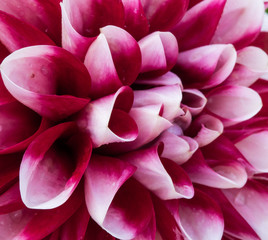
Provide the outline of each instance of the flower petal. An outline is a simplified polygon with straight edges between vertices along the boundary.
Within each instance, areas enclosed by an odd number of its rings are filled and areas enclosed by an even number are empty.
[[[47,130],[38,136],[28,147],[23,157],[20,169],[20,188],[22,200],[28,208],[39,209],[51,209],[59,206],[66,202],[77,186],[87,166],[92,151],[91,142],[87,135],[78,132],[73,122],[67,122],[55,126]]]
[[[84,107],[89,101],[88,97],[90,86],[90,77],[84,65],[77,59],[65,50],[54,46],[43,46],[34,46],[21,49],[9,55],[2,63],[1,68],[1,72],[5,86],[16,99],[43,116],[55,120],[63,119]]]

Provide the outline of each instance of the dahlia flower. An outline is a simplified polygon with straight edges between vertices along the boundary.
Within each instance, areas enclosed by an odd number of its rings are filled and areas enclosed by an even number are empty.
[[[265,12],[268,2],[263,0],[63,0],[0,0],[0,7],[0,240],[116,240],[201,240],[268,239],[268,55],[268,17]]]

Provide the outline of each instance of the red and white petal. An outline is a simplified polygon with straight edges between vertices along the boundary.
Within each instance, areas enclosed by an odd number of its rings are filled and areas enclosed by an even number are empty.
[[[133,165],[138,167],[133,176],[147,188],[156,194],[160,199],[167,200],[177,198],[189,198],[193,197],[194,192],[192,184],[186,173],[185,173],[181,167],[169,159],[161,158],[161,153],[163,148],[162,144],[158,144],[149,148],[138,150],[122,155],[120,155],[120,159],[127,161]]]
[[[211,42],[214,44],[223,43],[223,44],[230,43],[234,45],[238,50],[250,44],[257,36],[260,32],[263,20],[264,11],[264,7],[263,0],[258,0],[254,1],[248,0],[227,0],[223,13],[218,26],[214,35]]]
[[[229,126],[239,122],[247,120],[251,118],[259,112],[262,107],[262,101],[258,93],[251,89],[243,86],[230,86],[229,85],[225,86],[219,87],[209,92],[207,96],[208,101],[206,107],[207,110],[221,119],[225,126]]]
[[[186,51],[180,53],[177,60],[174,70],[182,80],[184,84],[187,88],[199,88],[204,89],[212,87],[217,85],[223,82],[231,73],[235,65],[237,55],[234,47],[230,44],[216,44],[212,45],[209,45],[196,48]]]
[[[89,161],[92,149],[91,142],[87,135],[82,133],[78,132],[73,122],[67,122],[55,126],[47,130],[38,136],[29,146],[25,152],[22,161],[20,169],[20,190],[22,199],[24,203],[28,208],[37,209],[49,209],[57,207],[61,205],[68,200],[76,188],[82,177]]]
[[[65,118],[83,108],[89,101],[88,97],[90,89],[90,77],[84,65],[76,58],[64,49],[57,47],[44,45],[21,48],[9,55],[1,64],[1,72],[4,83],[9,92],[19,101],[41,115],[53,120],[59,120]]]

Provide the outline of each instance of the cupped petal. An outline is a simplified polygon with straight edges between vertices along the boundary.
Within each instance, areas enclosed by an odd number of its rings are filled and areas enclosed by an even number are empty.
[[[76,188],[82,177],[89,161],[92,149],[91,141],[86,134],[79,132],[73,122],[67,122],[55,126],[47,130],[35,138],[24,153],[20,169],[20,190],[22,199],[24,203],[28,208],[37,209],[49,209],[57,207],[61,205],[68,200]]]
[[[175,65],[178,55],[178,45],[176,39],[172,33],[168,32],[154,32],[140,40],[138,43],[140,47],[141,51],[142,61],[141,68],[140,72],[148,76],[158,76],[163,74],[169,71]]]
[[[181,109],[182,110],[180,114],[178,115],[174,121],[175,124],[179,126],[182,130],[185,130],[191,125],[192,121],[192,116],[190,110],[186,107],[182,106]]]
[[[141,107],[149,105],[157,105],[162,104],[163,106],[163,111],[162,116],[168,120],[171,121],[181,112],[180,105],[182,98],[182,94],[181,89],[179,85],[170,85],[168,86],[154,87],[154,88],[143,90],[138,90],[134,91],[134,98],[133,107]]]
[[[249,86],[253,84],[256,80],[263,76],[263,75],[268,73],[268,57],[266,53],[262,50],[259,48],[251,46],[243,48],[239,51],[238,52],[236,64],[233,71],[229,77],[225,80],[224,84],[234,85]]]
[[[220,118],[225,126],[232,125],[239,122],[244,121],[251,118],[259,112],[262,107],[262,101],[258,93],[251,89],[243,86],[236,86],[229,85],[225,86],[219,87],[209,92],[206,96],[208,100],[206,107],[208,111]]]
[[[267,117],[268,115],[268,81],[263,79],[260,79],[252,85],[251,88],[257,92],[260,96],[262,100],[263,106],[259,113],[256,115],[262,117]]]
[[[68,219],[72,216],[82,203],[83,194],[80,187],[71,197],[67,202],[58,208],[44,211],[40,210],[34,210],[26,208],[0,215],[0,220],[3,224],[0,225],[0,238],[4,239],[25,240],[38,240],[42,239],[54,231]]]
[[[53,120],[61,120],[83,108],[89,101],[88,97],[90,89],[90,77],[85,67],[80,61],[65,50],[58,47],[44,45],[21,48],[9,55],[1,64],[1,72],[4,83],[9,92],[19,101],[41,115]]]
[[[116,142],[127,142],[135,140],[138,134],[138,128],[135,122],[129,113],[132,106],[133,100],[133,92],[130,87],[124,86],[119,89],[116,93],[98,99],[90,103],[80,112],[76,118],[76,120],[80,128],[88,133],[92,139],[93,147],[98,147],[105,144]]]
[[[222,13],[226,2],[226,0],[220,0],[216,1],[212,0],[203,0],[205,1],[200,1],[193,7],[187,11],[182,20],[177,23],[170,31],[176,36],[181,51],[183,51],[209,44],[214,34],[219,22]],[[192,1],[189,2],[193,5]]]
[[[136,79],[140,71],[141,63],[141,54],[139,46],[135,39],[126,31],[118,27],[109,25],[100,29],[100,33],[94,42],[90,46],[87,52],[84,62],[91,76],[92,82],[92,90],[90,94],[93,98],[95,98],[113,93],[124,85],[131,85]],[[103,72],[99,70],[104,68]]]
[[[61,34],[61,19],[60,8],[59,4],[56,4],[51,1],[30,0],[20,1],[12,1],[4,0],[0,2],[0,10],[4,12],[8,13],[25,22],[37,28],[43,32],[51,38],[56,44],[60,44]]]
[[[253,180],[249,180],[243,188],[239,189],[233,189],[223,190],[223,192],[226,197],[232,205],[238,212],[247,222],[262,240],[268,238],[267,227],[268,222],[267,218],[268,214],[267,211],[268,196],[267,187]]]
[[[214,44],[217,43],[232,43],[238,50],[250,44],[257,36],[260,32],[263,20],[264,11],[264,7],[263,0],[258,0],[254,1],[248,0],[227,0],[223,13],[211,42]]]
[[[183,16],[187,10],[189,2],[189,0],[167,0],[163,1],[153,0],[141,0],[141,3],[143,7],[145,14],[146,17],[149,23],[150,28],[150,32],[156,31],[158,30],[162,31],[166,31],[168,30],[176,24]],[[176,6],[178,7],[173,7]]]
[[[196,89],[184,89],[182,92],[182,106],[185,106],[190,112],[192,116],[194,116],[200,113],[204,108],[207,102],[207,100],[203,93]]]
[[[163,149],[163,144],[157,144],[151,147],[135,151],[119,156],[119,158],[124,160],[128,162],[137,167],[137,169],[133,176],[148,189],[157,195],[160,199],[167,200],[177,198],[192,198],[194,194],[194,190],[191,182],[187,175],[181,167],[174,162],[168,159],[161,157],[161,153]]]
[[[173,70],[175,71],[182,80],[185,87],[190,88],[199,88],[204,89],[212,87],[217,85],[223,82],[231,73],[235,65],[237,55],[234,47],[230,44],[214,44],[196,48],[186,51],[180,53],[178,57],[177,62]]]
[[[247,174],[245,168],[238,162],[234,160],[228,160],[224,159],[217,155],[215,158],[205,160],[202,152],[199,150],[194,153],[191,159],[184,164],[182,166],[189,176],[193,182],[201,184],[212,187],[225,189],[228,188],[240,188],[246,183],[247,179]]]
[[[202,114],[204,115],[201,115],[193,121],[189,128],[186,130],[186,134],[193,138],[198,144],[200,148],[212,142],[213,141],[223,133],[224,127],[222,123],[219,119],[207,114]]]

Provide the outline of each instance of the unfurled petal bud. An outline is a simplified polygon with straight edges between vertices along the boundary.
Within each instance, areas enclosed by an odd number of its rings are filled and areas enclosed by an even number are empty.
[[[133,37],[123,29],[113,26],[107,26],[100,29],[100,34],[94,42],[90,46],[86,55],[84,62],[90,74],[92,81],[92,90],[90,96],[95,98],[107,95],[113,93],[124,85],[131,85],[136,79],[140,71],[141,61],[141,55],[139,45]]]
[[[157,31],[157,30],[164,31],[168,30],[172,27],[182,18],[186,11],[188,6],[189,1],[187,0],[166,0],[162,1],[154,0],[153,1],[149,0],[141,0],[141,3],[143,7],[146,17],[148,20],[150,27],[150,32]]]
[[[24,203],[28,208],[37,209],[49,209],[57,207],[67,201],[76,188],[79,182],[82,177],[90,159],[92,149],[91,142],[87,135],[77,131],[74,123],[70,122],[66,122],[55,126],[47,130],[38,136],[28,147],[23,157],[20,169],[20,190],[22,199]]]
[[[65,50],[57,47],[43,45],[24,48],[14,52],[7,57],[1,64],[1,72],[4,83],[9,92],[19,101],[33,110],[42,116],[54,120],[60,120],[67,117],[81,109],[89,102],[90,81],[90,77],[85,67],[80,61]]]
[[[181,89],[179,85],[171,85],[169,86],[164,86],[143,90],[138,90],[134,91],[134,100],[133,107],[141,107],[151,105],[163,105],[163,111],[162,116],[168,120],[171,121],[180,113],[181,113],[180,105],[182,97],[182,94]]]
[[[193,155],[193,157],[184,164],[183,167],[193,182],[212,187],[225,189],[228,188],[240,188],[246,183],[247,179],[247,174],[244,167],[238,162],[233,160],[225,159],[221,158],[221,156],[218,156],[212,159],[207,159],[205,160],[200,150]]]
[[[227,0],[224,10],[214,36],[213,35],[212,42],[213,44],[218,43],[230,43],[234,45],[238,49],[242,48],[250,44],[257,36],[260,32],[263,20],[264,11],[264,7],[263,0],[257,0],[253,1],[249,0]]]
[[[137,167],[137,169],[133,176],[140,182],[148,189],[155,193],[160,199],[167,200],[177,198],[192,198],[194,194],[194,190],[191,182],[189,178],[182,168],[171,160],[161,157],[161,153],[163,149],[163,144],[158,144],[148,148],[134,151],[130,153],[123,155],[118,157],[128,162]]]
[[[20,1],[16,1],[2,0],[0,3],[0,10],[10,14],[14,16],[22,21],[34,26],[49,36],[56,44],[60,44],[61,33],[60,28],[61,21],[60,18],[61,17],[59,4],[53,3],[52,1],[28,0]]]
[[[178,45],[176,39],[172,33],[168,32],[155,32],[143,38],[138,42],[141,50],[142,59],[141,72],[148,76],[153,75],[151,76],[157,75],[155,76],[161,75],[169,71],[175,64],[177,60],[178,54]]]
[[[109,233],[117,238],[124,239],[132,239],[142,232],[148,225],[151,219],[153,212],[150,196],[146,190],[133,179],[129,179],[135,170],[135,167],[124,161],[114,158],[97,155],[93,155],[91,159],[85,174],[85,194],[87,207],[90,215],[99,225]]]
[[[184,89],[182,92],[183,97],[182,98],[182,106],[185,106],[190,112],[192,116],[194,116],[200,113],[204,108],[207,102],[207,100],[203,93],[196,89]]]
[[[132,106],[133,100],[133,93],[130,87],[125,86],[122,87],[114,94],[106,96],[91,102],[82,110],[76,118],[78,125],[82,130],[87,132],[92,139],[93,147],[98,147],[105,144],[116,142],[127,142],[132,141],[136,139],[138,134],[138,128],[135,122],[129,113]]]
[[[206,96],[208,100],[206,107],[207,110],[221,119],[224,125],[232,125],[239,122],[244,121],[249,119],[258,113],[262,107],[262,101],[258,93],[251,89],[243,86],[231,86],[227,85],[227,86],[218,87],[211,91]]]
[[[186,51],[179,54],[177,62],[174,68],[174,70],[182,80],[185,87],[198,88],[204,89],[212,87],[217,85],[223,82],[231,73],[235,65],[237,55],[234,47],[230,44],[225,45],[223,44],[217,44],[211,45],[204,46]]]
[[[201,1],[189,10],[186,13],[182,19],[171,31],[176,37],[181,51],[183,51],[209,44],[215,32],[226,2],[226,0],[217,0],[219,1],[211,0],[204,0]]]
[[[222,134],[224,127],[221,121],[218,119],[210,115],[201,115],[193,121],[191,125],[186,131],[187,135],[189,135],[198,143],[199,147],[202,147],[212,142],[213,141]]]
[[[236,64],[233,71],[229,77],[228,77],[224,83],[224,84],[237,85],[245,86],[249,86],[254,83],[257,79],[268,73],[268,57],[266,53],[262,50],[259,48],[251,46],[243,48],[239,51],[238,52]]]

